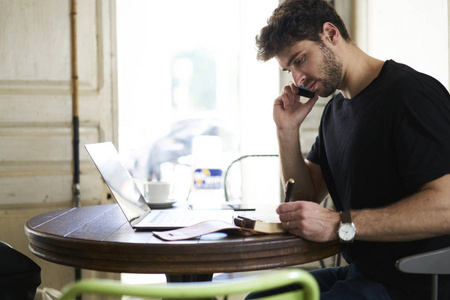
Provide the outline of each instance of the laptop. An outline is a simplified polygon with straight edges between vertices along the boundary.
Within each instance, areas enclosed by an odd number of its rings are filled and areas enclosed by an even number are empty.
[[[85,148],[102,176],[119,206],[133,229],[138,230],[168,230],[186,227],[208,220],[220,220],[232,223],[232,219],[234,214],[234,210],[194,210],[184,209],[162,210],[150,209],[134,180],[129,172],[121,160],[118,152],[114,145],[110,142],[86,144]]]

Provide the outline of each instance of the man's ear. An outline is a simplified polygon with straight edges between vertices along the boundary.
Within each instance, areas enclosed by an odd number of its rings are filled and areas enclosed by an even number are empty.
[[[327,22],[323,24],[322,29],[322,39],[324,42],[326,41],[334,45],[336,45],[340,38],[340,33],[337,27],[333,24],[329,22]]]

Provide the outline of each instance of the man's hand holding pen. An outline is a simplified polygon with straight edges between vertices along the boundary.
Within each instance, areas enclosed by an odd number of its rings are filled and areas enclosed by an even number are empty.
[[[311,241],[322,242],[338,239],[337,233],[337,224],[339,224],[339,214],[312,201],[291,201],[292,192],[295,181],[291,178],[286,182],[285,191],[285,202],[278,207],[276,211],[278,213],[283,226],[288,229],[290,233],[301,237]]]

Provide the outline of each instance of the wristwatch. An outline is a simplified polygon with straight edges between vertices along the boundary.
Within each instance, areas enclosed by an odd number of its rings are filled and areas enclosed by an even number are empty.
[[[341,219],[338,231],[338,235],[340,239],[341,243],[349,243],[353,242],[356,232],[356,228],[354,224],[351,220],[351,216],[350,211],[341,211],[340,213],[340,217]]]

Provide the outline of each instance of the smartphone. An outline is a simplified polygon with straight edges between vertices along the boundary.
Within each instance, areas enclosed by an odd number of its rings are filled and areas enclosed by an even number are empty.
[[[311,98],[314,96],[314,92],[311,91],[301,86],[297,87],[299,88],[299,92],[296,94],[298,95],[306,97]]]

